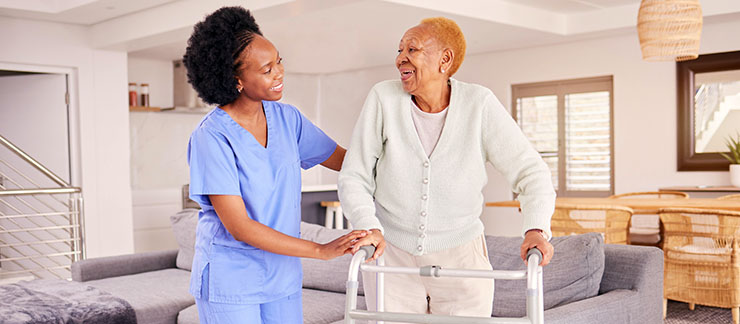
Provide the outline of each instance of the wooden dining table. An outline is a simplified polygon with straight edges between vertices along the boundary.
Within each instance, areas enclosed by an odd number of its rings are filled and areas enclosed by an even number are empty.
[[[618,198],[620,199],[608,198],[576,197],[558,197],[556,200],[556,207],[569,207],[575,205],[614,206],[622,206],[632,208],[635,214],[657,214],[661,208],[689,208],[712,209],[740,211],[740,201],[726,200],[720,200],[708,198],[698,198],[678,199],[642,198],[638,199]],[[488,207],[519,207],[519,201],[515,200],[488,202],[484,205]]]

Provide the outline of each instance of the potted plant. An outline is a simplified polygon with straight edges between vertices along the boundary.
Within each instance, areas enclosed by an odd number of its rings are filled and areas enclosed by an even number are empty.
[[[725,153],[720,153],[723,157],[730,161],[730,181],[732,185],[736,187],[740,187],[740,134],[737,139],[731,137],[728,139],[726,144],[729,152]]]

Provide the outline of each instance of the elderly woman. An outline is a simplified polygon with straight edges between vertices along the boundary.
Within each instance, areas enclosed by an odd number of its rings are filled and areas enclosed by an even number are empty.
[[[345,151],[301,114],[296,107],[277,101],[282,98],[284,71],[281,57],[273,44],[263,36],[252,15],[242,7],[225,7],[216,11],[197,24],[188,42],[184,62],[187,68],[189,81],[204,101],[218,106],[206,115],[192,133],[188,148],[188,161],[190,165],[190,197],[201,205],[197,228],[190,291],[195,298],[201,323],[253,323],[296,324],[303,323],[301,298],[302,276],[300,257],[331,259],[349,252],[354,240],[366,235],[366,231],[354,231],[324,245],[299,239],[301,168],[307,169],[319,163],[332,170],[340,169]]]
[[[369,93],[351,139],[351,144],[339,176],[339,196],[347,216],[355,228],[371,230],[372,234],[356,242],[353,252],[363,245],[371,244],[378,247],[371,260],[383,255],[386,266],[408,266],[439,265],[443,268],[490,269],[480,216],[483,205],[482,189],[487,181],[485,165],[488,161],[507,178],[521,203],[524,222],[521,252],[523,260],[527,249],[536,247],[545,254],[541,265],[546,265],[554,254],[550,242],[550,218],[553,212],[555,196],[549,170],[508,113],[490,90],[481,86],[462,82],[451,78],[461,65],[465,52],[465,40],[457,24],[447,18],[430,18],[409,29],[401,39],[395,64],[401,79],[379,82]],[[487,279],[433,278],[387,274],[385,278],[384,311],[491,317],[494,283]],[[375,299],[373,288],[366,284],[370,305]]]

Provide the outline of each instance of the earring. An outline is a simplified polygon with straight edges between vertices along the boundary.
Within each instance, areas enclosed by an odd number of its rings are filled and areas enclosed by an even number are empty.
[[[446,71],[444,70],[446,69],[442,68],[440,69],[441,73],[444,73]]]
[[[239,93],[241,93],[243,89],[243,87],[242,86],[238,86],[237,89]]]

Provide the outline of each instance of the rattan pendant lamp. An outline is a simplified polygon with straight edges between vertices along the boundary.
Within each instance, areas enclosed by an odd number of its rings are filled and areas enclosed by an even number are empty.
[[[702,12],[699,0],[642,0],[639,10],[637,27],[643,59],[647,61],[684,61],[697,58],[699,49],[702,24]]]

